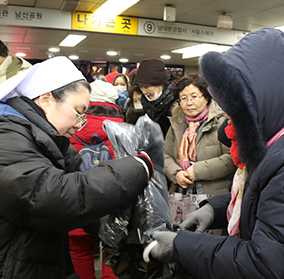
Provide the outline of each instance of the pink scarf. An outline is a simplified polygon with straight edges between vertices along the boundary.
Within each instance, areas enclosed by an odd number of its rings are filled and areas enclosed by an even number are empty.
[[[189,168],[191,164],[190,161],[196,161],[196,148],[197,130],[201,123],[203,123],[208,117],[209,109],[209,105],[207,105],[203,110],[201,113],[194,117],[190,117],[186,115],[185,114],[186,121],[189,126],[184,133],[178,149],[177,156],[177,164],[185,170]]]
[[[239,226],[241,211],[241,206],[243,193],[245,184],[247,177],[247,170],[244,164],[239,162],[238,157],[238,153],[237,155],[234,149],[234,152],[230,152],[235,163],[238,162],[238,168],[235,174],[233,179],[233,183],[231,191],[231,200],[227,210],[228,228],[228,232],[230,236],[234,236],[239,237],[240,233]],[[284,127],[274,135],[267,143],[266,148],[268,148],[281,137],[284,133]],[[234,141],[236,135],[233,130],[233,126],[231,127],[227,126],[225,131],[228,137]],[[231,149],[234,146],[232,145]]]

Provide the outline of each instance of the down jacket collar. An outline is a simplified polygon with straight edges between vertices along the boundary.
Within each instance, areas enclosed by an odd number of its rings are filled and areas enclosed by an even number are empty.
[[[7,100],[7,104],[1,103],[0,111],[0,115],[9,116],[9,120],[19,124],[27,127],[31,132],[40,149],[44,151],[46,156],[58,167],[65,170],[66,166],[64,156],[69,156],[67,150],[70,150],[70,142],[68,138],[59,135],[55,128],[45,119],[39,116],[39,114],[25,101],[18,97],[15,97]]]
[[[211,93],[221,108],[231,116],[237,131],[237,137],[240,147],[240,155],[244,163],[250,168],[257,166],[262,159],[266,151],[266,142],[278,132],[284,125],[284,96],[283,92],[284,84],[284,40],[283,33],[279,30],[271,28],[265,28],[250,33],[242,39],[223,55],[216,52],[210,52],[204,55],[200,61],[201,71],[208,83]]]

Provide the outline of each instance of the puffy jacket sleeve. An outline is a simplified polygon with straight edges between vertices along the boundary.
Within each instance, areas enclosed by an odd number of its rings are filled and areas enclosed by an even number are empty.
[[[165,170],[165,174],[168,178],[171,181],[176,184],[177,184],[176,178],[175,177],[176,173],[180,170],[184,170],[176,163],[175,156],[175,154],[173,152],[173,147],[175,144],[175,139],[174,132],[171,126],[170,126],[165,138],[164,145],[164,154]]]
[[[42,154],[42,150],[31,139],[27,140],[28,135],[23,127],[19,126],[19,131],[12,130],[7,133],[1,133],[0,150],[0,215],[11,222],[20,226],[34,227],[46,230],[69,230],[78,227],[83,227],[102,216],[130,205],[148,184],[144,167],[132,157],[102,162],[97,168],[84,174],[79,172],[67,173],[63,170],[54,166],[50,160]]]
[[[195,278],[214,278],[223,279],[230,278],[234,279],[249,278],[284,278],[284,268],[283,264],[284,252],[284,221],[283,217],[284,205],[284,175],[283,170],[272,178],[261,192],[256,210],[256,221],[251,234],[251,238],[247,240],[241,239],[234,237],[223,237],[206,234],[199,234],[186,231],[183,231],[178,234],[174,241],[176,257],[181,263],[184,269]],[[250,212],[245,213],[250,215]]]
[[[220,143],[219,143],[222,154],[219,156],[215,157],[205,160],[196,162],[194,165],[194,169],[195,175],[197,180],[209,180],[209,181],[223,178],[233,174],[234,173],[236,168],[231,157],[230,153],[230,149],[224,145]]]

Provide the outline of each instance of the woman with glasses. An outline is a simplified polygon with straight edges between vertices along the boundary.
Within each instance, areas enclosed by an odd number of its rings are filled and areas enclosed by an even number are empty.
[[[218,141],[217,136],[218,129],[225,119],[224,113],[209,94],[207,89],[208,85],[202,76],[198,73],[191,73],[180,79],[172,90],[175,97],[178,102],[174,107],[172,111],[172,117],[169,118],[171,125],[166,136],[164,149],[165,169],[165,173],[167,177],[172,183],[169,191],[172,192],[206,194],[212,196],[227,192],[235,170],[235,167],[231,157],[229,148]]]
[[[70,60],[65,57],[56,57],[34,65],[24,72],[12,77],[0,85],[0,237],[0,278],[24,278],[29,279],[34,278],[49,279],[78,278],[72,265],[68,245],[68,231],[77,228],[91,228],[100,217],[126,207],[135,200],[138,195],[147,185],[153,171],[150,159],[145,155],[141,154],[137,156],[102,162],[97,168],[83,174],[78,171],[81,160],[75,148],[71,146],[69,140],[76,130],[82,129],[86,123],[86,111],[88,107],[91,89],[89,84],[81,73]]]

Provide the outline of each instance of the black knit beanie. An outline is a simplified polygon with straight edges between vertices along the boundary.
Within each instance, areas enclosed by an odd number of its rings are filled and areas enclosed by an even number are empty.
[[[165,64],[163,60],[156,58],[148,58],[150,59],[146,59],[142,60],[139,66],[134,82],[134,84],[142,85],[147,86],[156,86],[164,84],[170,79],[170,74],[168,73],[167,72],[165,68]]]

